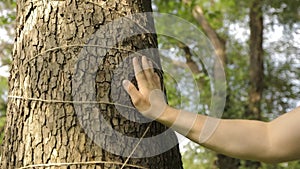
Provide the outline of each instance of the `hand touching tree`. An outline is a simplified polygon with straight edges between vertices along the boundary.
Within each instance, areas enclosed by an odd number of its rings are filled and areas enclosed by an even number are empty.
[[[136,77],[139,90],[133,85],[130,81],[126,80],[123,81],[123,85],[125,89],[131,97],[133,103],[137,110],[146,117],[153,119],[157,119],[161,114],[167,107],[165,99],[164,94],[161,89],[160,79],[157,73],[155,73],[152,62],[148,60],[144,55],[141,59],[142,67],[140,65],[137,56],[133,60],[133,64]]]

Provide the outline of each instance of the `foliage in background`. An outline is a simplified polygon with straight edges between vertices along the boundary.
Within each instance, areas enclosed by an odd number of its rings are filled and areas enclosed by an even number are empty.
[[[4,0],[0,1],[0,33],[3,37],[0,37],[0,69],[5,70],[10,65],[11,61],[11,54],[13,45],[14,29],[14,22],[16,14],[15,9],[16,5],[16,1],[14,0]],[[2,75],[0,75],[0,144],[1,144],[3,136],[4,136],[4,130],[6,111],[7,100],[8,88],[7,77]]]
[[[268,121],[294,108],[299,104],[300,96],[300,78],[300,55],[299,32],[300,25],[299,0],[293,0],[273,1],[264,1],[264,25],[265,33],[264,37],[265,63],[265,87],[262,104],[262,109],[263,119]],[[248,10],[252,1],[222,0],[217,1],[213,0],[154,0],[155,9],[159,12],[171,13],[175,15],[183,18],[196,25],[198,25],[192,14],[193,6],[198,5],[202,6],[206,18],[219,35],[227,42],[226,49],[227,59],[226,74],[229,94],[227,100],[228,108],[225,112],[227,118],[243,118],[247,108],[248,94],[250,81],[249,80],[249,25]],[[216,159],[215,153],[205,149],[201,146],[190,143],[185,146],[183,153],[184,168],[212,168],[217,167],[213,164]],[[284,163],[275,165],[266,164],[262,163],[260,169],[267,169],[300,168],[299,162]],[[165,47],[175,42],[164,37],[159,37],[159,43]],[[178,52],[173,55],[176,57],[182,57],[182,52],[178,46],[174,45],[168,49]],[[178,101],[178,98],[171,94],[169,96],[170,102]],[[240,162],[242,163],[240,169],[246,169],[244,160]],[[202,65],[198,63],[200,70]],[[210,90],[208,87],[203,90]],[[278,33],[280,35],[273,36]]]

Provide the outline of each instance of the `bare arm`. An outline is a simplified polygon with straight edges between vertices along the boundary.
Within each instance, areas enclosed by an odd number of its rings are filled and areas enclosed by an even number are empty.
[[[223,154],[238,158],[262,161],[267,162],[281,162],[300,159],[300,107],[294,110],[281,116],[270,122],[265,122],[250,120],[220,120],[217,128],[208,140],[202,143],[199,139],[203,128],[203,125],[208,117],[172,108],[166,105],[161,95],[150,91],[155,91],[160,90],[159,79],[156,73],[154,73],[151,63],[143,56],[142,63],[143,67],[147,70],[143,70],[138,63],[136,57],[133,61],[139,88],[141,90],[137,90],[131,83],[127,81],[124,83],[124,87],[129,94],[136,108],[145,116],[156,120],[169,127],[170,127],[186,136],[193,141],[213,150]]]
[[[195,122],[187,135],[186,135],[189,139],[217,152],[230,156],[243,159],[254,160],[272,163],[282,162],[300,159],[300,127],[299,123],[300,119],[300,107],[290,112],[285,114],[270,122],[264,122],[252,120],[221,120],[217,128],[209,139],[205,142],[199,142],[199,139],[203,125],[207,117],[202,115],[198,115]],[[168,107],[160,117],[156,120],[170,127],[173,125],[180,111],[179,110]],[[175,128],[188,128],[189,123],[181,123]],[[187,114],[190,112],[184,112]]]

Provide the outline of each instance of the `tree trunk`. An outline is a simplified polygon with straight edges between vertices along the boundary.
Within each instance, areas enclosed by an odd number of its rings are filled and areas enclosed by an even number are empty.
[[[178,169],[182,168],[182,164],[176,137],[174,133],[161,124],[153,122],[138,123],[123,117],[124,109],[116,106],[112,101],[121,102],[130,106],[130,100],[124,91],[120,82],[124,79],[133,77],[133,69],[129,65],[126,69],[120,70],[118,65],[132,64],[130,59],[125,59],[135,51],[150,48],[155,48],[157,44],[155,35],[150,33],[129,37],[122,41],[117,40],[123,33],[143,28],[153,29],[153,22],[151,17],[138,18],[138,26],[124,26],[126,19],[122,22],[114,25],[104,32],[96,32],[116,19],[128,14],[151,11],[151,1],[139,0],[86,1],[82,0],[50,1],[40,1],[18,0],[17,5],[17,25],[12,67],[9,82],[10,98],[7,111],[7,121],[0,168],[16,168],[38,164],[45,164],[62,168],[120,168],[126,162],[125,168],[151,168]],[[143,141],[142,138],[150,138],[159,135],[163,135],[162,139],[158,139],[153,143],[144,144],[134,141],[130,142],[125,136],[131,137]],[[114,133],[107,133],[107,128],[102,126],[105,122],[115,131],[124,135],[122,138],[113,137]],[[142,118],[138,113],[128,107],[124,113],[137,119]],[[161,153],[155,153],[171,143],[175,145]],[[151,55],[158,65],[158,55]],[[105,121],[99,121],[100,117],[104,117]],[[111,152],[116,146],[118,151]],[[119,26],[124,29],[113,29]],[[93,88],[87,88],[91,83]],[[102,140],[107,141],[101,144]]]
[[[263,21],[262,2],[259,0],[255,0],[252,4],[251,8],[250,9],[250,84],[249,101],[249,105],[248,110],[246,114],[247,118],[257,119],[261,119],[261,112],[260,105],[263,89],[264,88],[263,81],[264,77],[263,54]]]
[[[258,0],[254,0],[250,8],[250,51],[250,86],[248,106],[245,114],[245,118],[250,119],[261,120],[261,101],[264,85],[264,77],[263,54],[263,20],[262,1]],[[260,167],[261,163],[254,161],[246,161],[245,166],[250,169],[256,169]]]

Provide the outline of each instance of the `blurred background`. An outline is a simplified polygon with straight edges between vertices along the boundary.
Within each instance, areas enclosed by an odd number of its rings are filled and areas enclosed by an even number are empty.
[[[2,140],[4,133],[5,124],[6,108],[8,92],[8,83],[7,85],[9,74],[9,66],[11,62],[12,56],[12,51],[14,39],[14,34],[15,22],[14,22],[16,14],[15,8],[16,6],[16,2],[14,1],[3,1],[1,0],[0,3],[0,134],[1,132],[0,138],[0,142],[2,142]]]
[[[216,45],[223,51],[221,55],[225,58],[223,62],[225,68],[228,87],[227,102],[223,118],[244,118],[268,121],[300,105],[300,11],[299,6],[300,0],[233,0],[153,0],[153,11],[174,14],[192,23],[204,32],[215,45],[220,41],[221,46]],[[208,75],[200,60],[193,54],[193,50],[181,43],[169,37],[158,36],[161,57],[172,58],[173,67],[180,69],[180,61],[190,66],[200,90],[201,100],[197,100],[193,103],[188,102],[189,98],[178,99],[179,94],[177,88],[179,84],[189,81],[184,75],[176,84],[171,76],[165,75],[165,84],[167,89],[169,104],[177,107],[181,104],[201,104],[196,111],[202,114],[209,114],[211,92]],[[12,51],[14,39],[15,17],[16,13],[15,9],[16,5],[16,0],[0,0],[0,125],[1,141],[4,135],[5,119],[8,90],[9,65],[12,59]],[[184,142],[181,147],[184,164],[184,168],[191,169],[210,169],[219,168],[218,160],[223,157],[198,145],[188,142]],[[300,161],[273,165],[261,163],[252,164],[242,160],[235,160],[235,168],[244,169],[252,168],[271,169],[295,169],[300,168]],[[255,49],[255,40],[261,39],[263,49]],[[255,50],[262,52],[260,61],[253,59]],[[261,96],[256,102],[251,102],[251,97],[256,94]],[[261,24],[262,34],[256,33],[255,28]],[[159,27],[165,25],[155,25],[161,29],[172,29]],[[250,77],[254,71],[256,77]],[[212,35],[216,35],[214,40]]]

